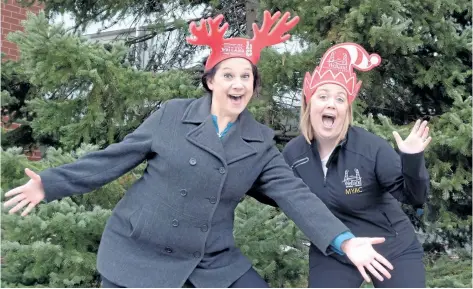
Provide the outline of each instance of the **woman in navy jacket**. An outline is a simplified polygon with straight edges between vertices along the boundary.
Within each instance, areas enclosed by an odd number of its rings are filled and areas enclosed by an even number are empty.
[[[400,152],[400,157],[387,141],[361,128],[352,126],[352,103],[361,85],[357,80],[352,68],[367,71],[380,64],[381,58],[375,54],[369,55],[361,46],[351,43],[344,43],[331,47],[324,55],[320,64],[314,71],[313,75],[307,73],[304,82],[300,127],[302,134],[289,142],[282,153],[293,170],[326,205],[355,235],[364,237],[381,236],[386,237],[386,242],[375,246],[394,266],[391,278],[381,281],[382,277],[377,274],[372,275],[375,287],[425,287],[425,272],[422,260],[424,250],[416,238],[414,229],[398,202],[419,206],[425,202],[429,189],[429,176],[425,166],[423,152],[431,140],[426,122],[417,121],[409,136],[403,140],[397,132],[393,132]],[[338,255],[324,256],[321,251],[312,245],[310,249],[310,264],[309,287],[359,287],[363,281],[355,266],[346,257]]]

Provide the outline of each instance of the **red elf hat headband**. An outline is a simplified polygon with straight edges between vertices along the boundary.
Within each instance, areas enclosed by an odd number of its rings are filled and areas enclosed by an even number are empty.
[[[356,97],[362,83],[361,81],[357,81],[357,77],[352,68],[363,71],[368,71],[381,64],[381,57],[377,54],[369,54],[364,48],[357,44],[353,43],[342,43],[331,47],[326,51],[322,58],[320,65],[315,68],[312,77],[308,71],[305,76],[303,87],[303,91],[307,104],[313,94],[321,85],[329,83],[337,84],[343,87],[347,92],[348,102],[351,104]]]
[[[259,61],[261,50],[265,47],[281,43],[289,39],[291,34],[283,35],[290,30],[300,21],[298,15],[288,22],[287,21],[291,13],[286,12],[272,30],[271,28],[281,14],[278,10],[272,17],[269,11],[265,11],[263,23],[260,30],[254,22],[252,26],[254,35],[252,39],[242,38],[232,38],[224,39],[224,35],[229,26],[228,22],[219,27],[225,16],[219,15],[213,19],[212,18],[202,19],[199,27],[193,21],[189,27],[192,37],[186,38],[187,42],[191,44],[208,46],[212,49],[205,66],[205,70],[210,69],[223,60],[234,57],[239,57],[247,59],[254,65]]]

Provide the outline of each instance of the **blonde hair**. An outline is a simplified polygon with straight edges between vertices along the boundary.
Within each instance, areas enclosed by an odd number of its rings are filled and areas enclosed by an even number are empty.
[[[311,103],[306,103],[305,95],[302,95],[302,102],[300,114],[300,123],[299,125],[300,131],[306,140],[309,144],[315,139],[315,135],[314,130],[312,126],[310,117]],[[352,105],[348,103],[348,112],[340,134],[337,139],[337,144],[343,139],[344,139],[347,133],[349,127],[353,122],[353,114]]]

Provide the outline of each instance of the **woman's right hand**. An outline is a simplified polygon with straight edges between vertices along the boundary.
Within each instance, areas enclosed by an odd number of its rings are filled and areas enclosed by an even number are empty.
[[[9,191],[5,195],[5,197],[13,197],[4,203],[4,207],[7,208],[13,206],[13,208],[9,210],[9,213],[12,214],[27,206],[25,210],[21,214],[21,216],[25,216],[38,204],[45,198],[45,194],[41,178],[39,175],[27,168],[26,167],[25,172],[31,179],[25,184],[21,186],[15,188]]]

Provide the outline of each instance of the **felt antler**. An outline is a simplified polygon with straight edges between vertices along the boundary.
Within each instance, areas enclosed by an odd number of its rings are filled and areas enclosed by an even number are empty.
[[[188,37],[187,40],[190,44],[199,45],[207,45],[212,47],[223,43],[224,35],[228,28],[230,24],[226,23],[221,27],[219,27],[224,17],[223,15],[219,15],[213,19],[212,18],[202,19],[200,22],[200,26],[197,27],[196,23],[192,22],[190,25],[190,31],[193,37]],[[207,25],[209,26],[209,30],[207,30]]]
[[[253,39],[255,48],[260,50],[265,47],[281,43],[289,39],[290,38],[290,34],[283,35],[293,28],[299,21],[299,17],[294,17],[291,21],[287,22],[290,15],[289,11],[285,13],[272,30],[271,28],[281,14],[281,12],[276,12],[272,17],[268,11],[265,11],[263,23],[260,30],[254,22],[253,27],[254,35]]]
[[[212,18],[202,19],[198,27],[193,21],[189,27],[192,37],[187,38],[188,43],[196,45],[205,45],[211,47],[211,52],[207,60],[205,67],[206,70],[210,69],[223,60],[234,57],[248,59],[254,66],[259,60],[261,50],[265,47],[283,42],[290,38],[289,34],[283,35],[288,31],[294,27],[299,21],[299,17],[294,17],[291,21],[287,21],[290,15],[287,11],[272,29],[272,27],[281,14],[280,12],[276,12],[273,16],[267,11],[265,11],[263,24],[260,30],[257,25],[253,23],[254,39],[240,38],[234,38],[224,39],[224,35],[228,28],[228,22],[219,27],[223,19],[223,15],[219,15],[213,19]],[[208,31],[206,24],[210,27]]]

